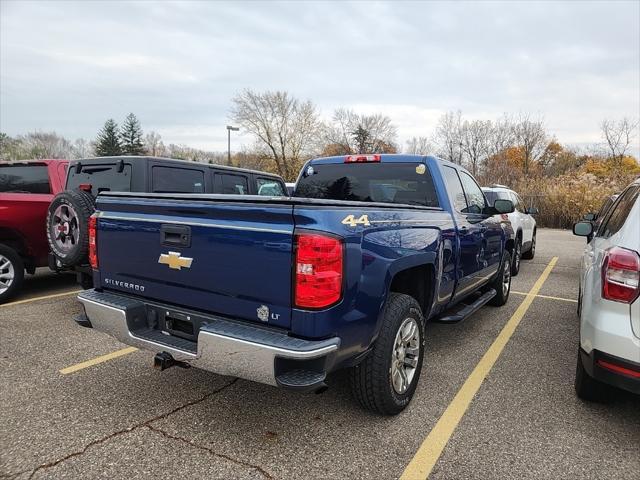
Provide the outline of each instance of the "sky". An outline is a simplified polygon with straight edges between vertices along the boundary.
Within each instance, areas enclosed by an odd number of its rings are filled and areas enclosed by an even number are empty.
[[[397,125],[400,143],[413,136],[431,136],[440,114],[459,109],[467,119],[494,119],[505,113],[526,112],[543,118],[548,129],[562,143],[582,145],[601,141],[599,126],[604,118],[640,117],[640,1],[398,2],[228,2],[27,1],[0,0],[0,130],[13,136],[31,131],[55,131],[70,139],[95,137],[107,117],[121,122],[130,111],[136,113],[145,131],[157,131],[165,142],[212,150],[226,151],[228,116],[233,95],[244,89],[287,91],[298,98],[313,100],[326,120],[337,107],[351,108],[360,113],[384,113]],[[233,150],[252,141],[242,131],[233,137]],[[637,133],[633,153],[640,154]]]

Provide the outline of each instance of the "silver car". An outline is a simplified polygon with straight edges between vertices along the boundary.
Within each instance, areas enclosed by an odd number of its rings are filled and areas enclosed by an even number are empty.
[[[574,224],[574,234],[587,237],[588,242],[582,258],[580,277],[580,287],[578,313],[580,318],[580,341],[575,382],[576,394],[584,400],[603,401],[608,399],[611,385],[640,395],[640,186],[640,178],[626,188],[607,211],[597,227],[587,220]]]

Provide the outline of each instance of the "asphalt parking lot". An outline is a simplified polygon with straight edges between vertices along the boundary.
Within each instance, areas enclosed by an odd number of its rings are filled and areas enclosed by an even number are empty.
[[[638,478],[640,474],[640,399],[620,391],[611,405],[596,405],[581,403],[572,392],[577,350],[578,326],[576,315],[577,267],[584,241],[564,231],[539,230],[536,260],[523,261],[520,275],[513,280],[512,295],[505,308],[488,307],[459,325],[430,324],[427,329],[427,356],[417,393],[408,409],[397,417],[384,418],[362,411],[351,398],[345,375],[331,377],[329,390],[319,395],[294,393],[193,369],[172,368],[161,373],[151,368],[152,354],[131,349],[102,334],[76,326],[70,317],[81,310],[71,291],[76,289],[73,278],[42,273],[26,282],[25,293],[13,303],[0,307],[0,478],[146,478],[150,477],[213,478],[399,478],[430,472],[430,478]]]

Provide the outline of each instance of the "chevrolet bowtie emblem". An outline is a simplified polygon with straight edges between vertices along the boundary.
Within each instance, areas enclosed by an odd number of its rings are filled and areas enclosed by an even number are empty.
[[[161,254],[158,260],[158,263],[168,265],[170,269],[175,269],[179,270],[183,267],[186,268],[190,268],[193,260],[192,258],[185,257],[181,257],[181,254],[178,252],[171,252],[171,251],[166,254]]]

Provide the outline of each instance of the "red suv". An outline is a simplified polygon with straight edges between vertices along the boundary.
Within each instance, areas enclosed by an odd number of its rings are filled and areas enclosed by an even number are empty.
[[[48,207],[55,194],[64,189],[68,160],[38,160],[21,162],[0,164],[0,303],[4,302],[20,289],[25,271],[32,275],[37,267],[47,266],[49,247],[46,234],[45,223]]]

